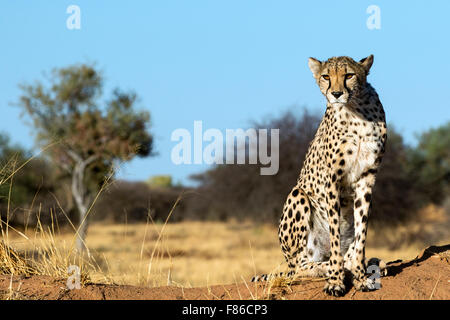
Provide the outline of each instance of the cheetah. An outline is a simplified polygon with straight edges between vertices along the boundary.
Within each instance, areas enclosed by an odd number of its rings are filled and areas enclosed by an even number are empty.
[[[384,154],[387,131],[383,107],[375,90],[366,80],[374,59],[372,55],[357,62],[347,56],[333,57],[323,62],[309,57],[308,65],[320,89],[327,101],[326,112],[310,145],[297,183],[288,196],[284,206],[278,232],[281,248],[289,268],[288,276],[300,275],[314,277],[328,277],[323,291],[331,295],[342,296],[347,291],[344,282],[345,273],[350,274],[353,285],[357,290],[367,291],[376,289],[375,282],[366,275],[365,244],[375,178]],[[253,281],[267,280],[268,275],[254,277]]]

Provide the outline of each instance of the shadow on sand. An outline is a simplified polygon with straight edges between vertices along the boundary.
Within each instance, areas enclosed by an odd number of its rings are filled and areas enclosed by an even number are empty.
[[[427,248],[419,255],[416,258],[406,262],[401,261],[403,260],[398,260],[387,263],[388,276],[394,276],[402,272],[403,269],[411,266],[416,265],[426,260],[432,256],[446,251],[450,250],[450,244],[446,245],[440,246],[431,246]]]

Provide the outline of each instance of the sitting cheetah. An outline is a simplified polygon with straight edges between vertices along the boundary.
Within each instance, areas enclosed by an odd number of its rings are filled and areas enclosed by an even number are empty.
[[[375,289],[374,281],[366,277],[365,245],[369,213],[376,174],[381,162],[385,148],[386,134],[385,113],[376,92],[366,79],[373,62],[373,54],[358,62],[348,57],[333,57],[324,62],[311,58],[308,64],[321,91],[327,99],[327,109],[316,134],[309,147],[297,184],[290,193],[285,204],[279,227],[279,238],[282,250],[290,270],[288,276],[297,275],[328,278],[324,291],[331,295],[340,296],[345,294],[344,275],[346,270],[351,273],[353,285],[359,290],[365,291]],[[262,277],[255,277],[252,281],[259,281]],[[267,280],[267,274],[262,279]]]

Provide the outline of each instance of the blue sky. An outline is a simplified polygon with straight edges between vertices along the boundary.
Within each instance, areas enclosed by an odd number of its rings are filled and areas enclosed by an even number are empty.
[[[204,129],[217,128],[222,130],[247,127],[251,121],[277,114],[293,106],[305,106],[323,112],[325,103],[307,67],[307,58],[311,56],[322,59],[338,55],[348,55],[358,60],[372,53],[375,60],[369,80],[377,90],[385,107],[388,120],[402,132],[409,143],[415,143],[414,134],[447,122],[450,118],[450,60],[449,23],[450,1],[309,1],[195,1],[114,1],[84,0],[58,1],[44,0],[34,1],[2,1],[0,8],[0,38],[2,42],[0,57],[0,107],[2,111],[0,130],[10,134],[12,141],[31,148],[34,142],[32,129],[24,124],[19,115],[19,109],[8,105],[19,97],[18,84],[42,78],[42,72],[80,62],[96,62],[105,74],[105,100],[114,87],[135,90],[141,98],[139,107],[151,110],[158,157],[134,160],[122,168],[118,177],[131,180],[143,180],[155,174],[170,174],[176,179],[186,183],[190,174],[204,170],[206,165],[173,165],[169,154],[175,143],[170,140],[171,133],[178,128],[193,130],[194,120],[202,120]],[[67,8],[72,3],[81,8],[81,30],[66,29]],[[381,11],[381,30],[369,30],[366,25],[368,5],[378,5]]]

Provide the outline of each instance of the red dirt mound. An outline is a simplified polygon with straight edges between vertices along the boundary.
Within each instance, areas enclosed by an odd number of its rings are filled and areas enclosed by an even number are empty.
[[[167,287],[149,288],[121,285],[111,285],[90,283],[80,289],[68,290],[64,279],[56,279],[45,276],[22,277],[18,276],[0,275],[0,298],[27,299],[62,300],[113,299],[165,299],[169,300],[180,299],[318,299],[338,299],[325,295],[322,291],[325,280],[315,281],[310,280],[302,281],[297,284],[272,286],[269,290],[265,284],[244,283],[227,285],[218,285],[207,288],[189,288]],[[396,261],[388,263],[388,273],[386,277],[381,278],[382,289],[372,292],[357,292],[353,288],[343,297],[339,299],[373,299],[450,299],[450,245],[438,247],[434,246],[427,248],[416,258],[408,262]]]

